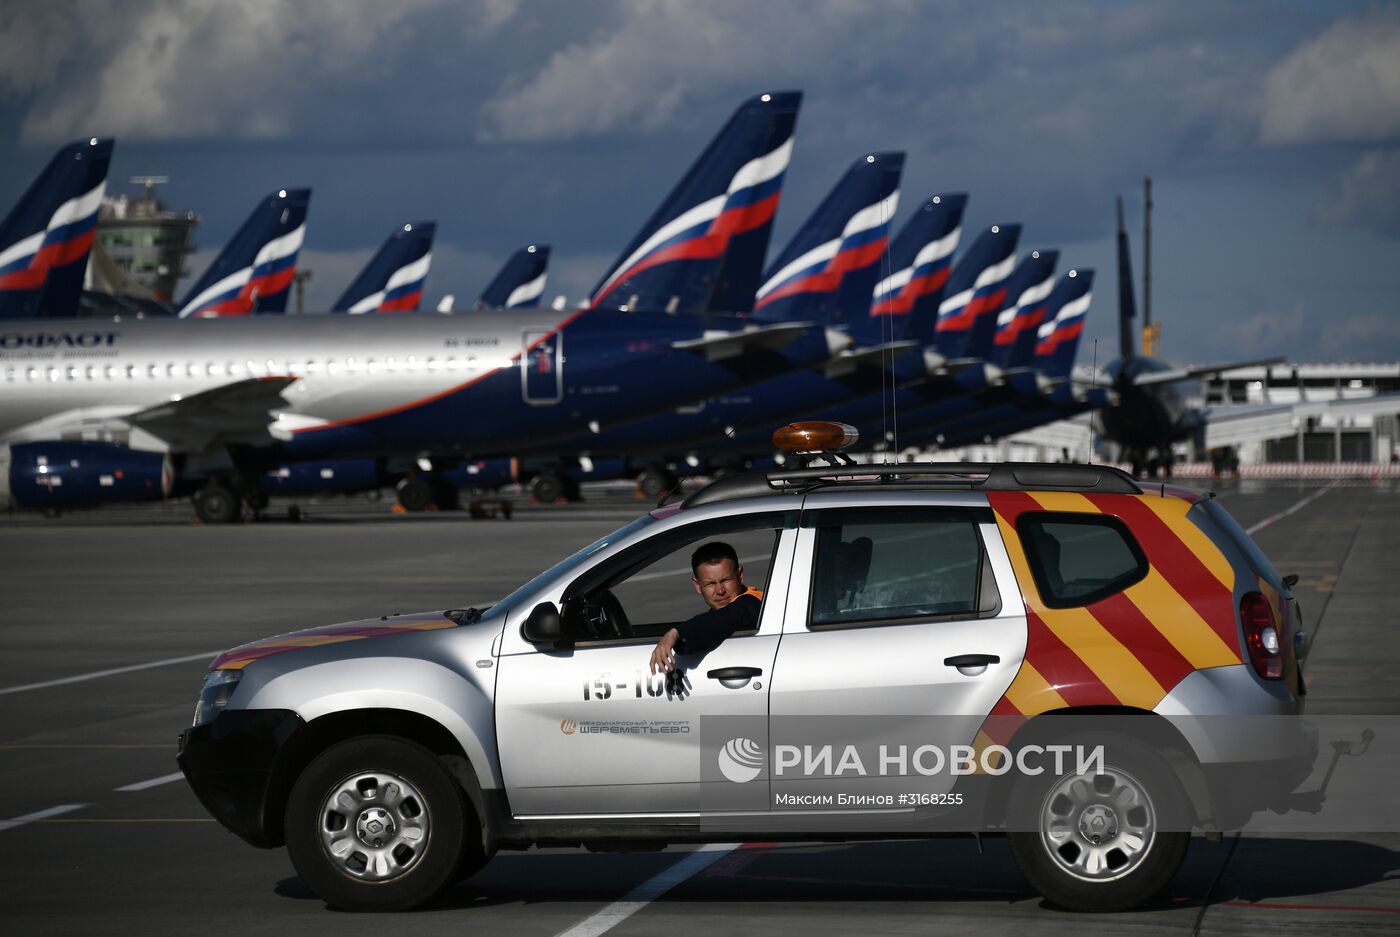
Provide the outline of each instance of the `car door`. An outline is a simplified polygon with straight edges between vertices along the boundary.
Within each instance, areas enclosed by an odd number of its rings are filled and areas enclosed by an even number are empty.
[[[1027,635],[1025,614],[1002,541],[986,503],[944,495],[953,501],[869,506],[812,506],[803,512],[783,638],[770,688],[770,736],[773,747],[772,794],[776,804],[783,793],[947,792],[955,778],[948,772],[909,784],[899,778],[914,774],[913,757],[919,746],[934,745],[948,753],[954,745],[972,745],[981,722],[1009,686],[1024,657]],[[861,765],[839,766],[846,745],[855,745]],[[841,804],[814,801],[825,810]],[[920,765],[934,767],[931,756]]]
[[[724,716],[743,717],[766,730],[767,688],[781,632],[793,552],[797,541],[796,511],[711,519],[672,529],[627,548],[574,575],[558,592],[564,602],[607,591],[627,615],[627,626],[614,633],[605,613],[589,612],[594,630],[559,648],[530,646],[513,633],[504,634],[497,685],[497,729],[503,779],[513,814],[524,817],[693,815],[701,809],[701,719]],[[657,639],[668,626],[705,609],[691,583],[690,550],[716,538],[734,544],[749,584],[765,593],[757,631],[733,635],[703,657],[679,655],[677,671],[670,676],[649,673],[649,658]],[[766,746],[766,735],[754,741]]]

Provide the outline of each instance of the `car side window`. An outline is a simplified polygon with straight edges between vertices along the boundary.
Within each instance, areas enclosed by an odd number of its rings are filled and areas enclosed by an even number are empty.
[[[571,613],[565,616],[573,626],[573,638],[578,644],[655,641],[671,627],[707,609],[692,585],[691,553],[702,544],[719,539],[730,544],[738,555],[746,586],[766,593],[782,529],[796,525],[795,515],[776,512],[702,522],[661,534],[581,576],[566,590],[565,601]]]
[[[1064,608],[1088,605],[1119,592],[1144,578],[1148,570],[1146,557],[1129,530],[1119,519],[1107,515],[1039,512],[1027,512],[1019,517],[1017,527],[1041,599],[1049,608]]]
[[[940,618],[972,617],[995,612],[998,603],[995,587],[977,528],[978,511],[899,509],[838,509],[819,512],[803,524],[815,528],[815,553],[808,627],[815,629],[861,625],[910,623]]]

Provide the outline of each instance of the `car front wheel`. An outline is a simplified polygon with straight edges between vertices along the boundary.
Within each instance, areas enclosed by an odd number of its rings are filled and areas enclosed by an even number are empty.
[[[337,744],[315,758],[294,783],[286,809],[286,840],[291,861],[306,884],[331,906],[353,911],[390,911],[411,908],[429,900],[455,878],[462,863],[467,832],[476,822],[458,784],[434,754],[411,742],[388,736],[366,736]]]

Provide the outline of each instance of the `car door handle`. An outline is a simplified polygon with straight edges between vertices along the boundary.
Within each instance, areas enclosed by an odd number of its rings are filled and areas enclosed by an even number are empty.
[[[966,668],[983,667],[1000,662],[999,655],[981,654],[964,654],[943,659],[945,665],[961,669]]]
[[[732,666],[708,671],[706,677],[723,681],[747,680],[762,675],[762,670],[756,667]]]

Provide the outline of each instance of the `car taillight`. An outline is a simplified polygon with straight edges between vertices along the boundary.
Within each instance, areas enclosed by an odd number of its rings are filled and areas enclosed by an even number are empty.
[[[1240,612],[1245,639],[1252,665],[1260,676],[1266,679],[1283,679],[1283,657],[1279,628],[1267,599],[1260,592],[1249,592],[1241,600]]]

